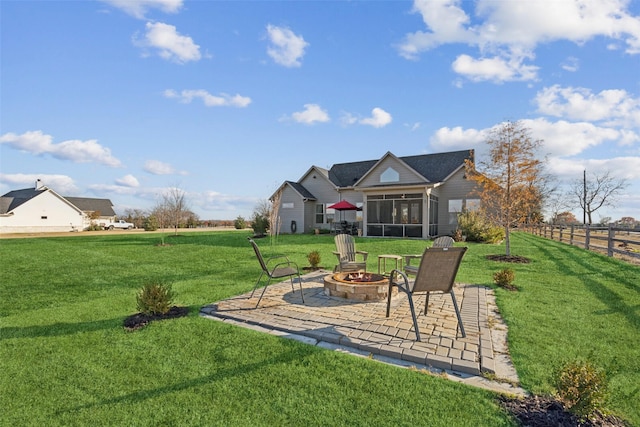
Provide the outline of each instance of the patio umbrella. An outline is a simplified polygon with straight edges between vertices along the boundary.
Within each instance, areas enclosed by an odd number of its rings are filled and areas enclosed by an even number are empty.
[[[358,210],[358,207],[345,200],[343,200],[339,202],[334,204],[327,207],[328,208],[334,209],[339,211],[350,210]]]
[[[342,211],[355,210],[361,210],[361,208],[359,208],[346,200],[343,200],[339,202],[329,206],[326,208],[334,209],[341,212],[341,220],[342,218]]]

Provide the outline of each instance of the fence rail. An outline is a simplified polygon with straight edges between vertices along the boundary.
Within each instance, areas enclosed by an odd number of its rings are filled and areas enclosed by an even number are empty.
[[[610,258],[618,255],[624,258],[629,257],[640,261],[640,228],[633,229],[617,227],[611,225],[604,227],[598,227],[587,225],[526,224],[521,226],[517,229],[536,235],[577,246],[580,246],[586,249],[606,253]]]

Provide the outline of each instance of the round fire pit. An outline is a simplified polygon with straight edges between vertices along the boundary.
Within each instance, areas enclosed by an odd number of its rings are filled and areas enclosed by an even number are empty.
[[[377,301],[386,300],[388,293],[388,281],[389,279],[379,274],[360,272],[353,272],[351,273],[337,273],[325,276],[324,281],[324,289],[325,295],[357,300],[362,301]],[[397,289],[395,286],[392,291],[392,296],[397,294]]]

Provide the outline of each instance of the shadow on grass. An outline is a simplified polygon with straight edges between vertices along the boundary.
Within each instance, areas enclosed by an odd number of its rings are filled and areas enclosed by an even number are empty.
[[[598,269],[596,265],[589,263],[587,259],[576,251],[571,252],[567,251],[564,256],[571,262],[565,262],[555,257],[549,246],[537,241],[531,241],[531,244],[535,246],[545,255],[547,259],[551,260],[564,272],[580,279],[587,289],[600,301],[608,307],[608,310],[596,314],[603,314],[618,313],[622,315],[636,328],[640,327],[640,316],[635,312],[640,311],[640,305],[630,305],[618,294],[609,288],[595,277],[605,274],[611,275],[611,272],[603,272]],[[632,278],[624,277],[615,277],[616,281],[626,288],[638,291],[637,282],[632,282]],[[577,272],[574,265],[578,265],[586,270],[586,272]],[[604,262],[613,262],[605,259]]]
[[[121,327],[123,318],[118,318],[88,322],[70,323],[59,322],[51,324],[43,325],[20,327],[4,327],[0,328],[0,341],[13,338],[28,338],[49,337],[71,335],[78,333],[90,332],[102,330],[113,329]]]
[[[283,340],[282,345],[288,348],[275,357],[257,362],[224,369],[214,373],[189,380],[172,383],[165,386],[146,390],[134,391],[130,393],[102,400],[57,411],[55,414],[74,413],[80,410],[89,409],[101,406],[107,406],[125,403],[133,404],[162,396],[168,394],[199,387],[233,377],[243,377],[253,372],[278,364],[289,364],[295,361],[299,362],[306,357],[311,355],[318,351],[314,346],[301,346],[296,343]],[[225,348],[219,348],[214,352],[219,354],[212,355],[212,360],[225,360]]]

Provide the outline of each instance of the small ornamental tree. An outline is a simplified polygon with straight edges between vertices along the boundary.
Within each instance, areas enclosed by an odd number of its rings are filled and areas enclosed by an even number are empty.
[[[539,208],[540,201],[543,195],[541,187],[536,184],[548,178],[543,175],[543,164],[536,156],[538,147],[542,144],[542,140],[536,140],[531,137],[529,129],[524,127],[522,123],[507,121],[496,127],[490,135],[486,142],[489,147],[489,160],[479,164],[482,170],[476,170],[476,165],[470,161],[466,162],[466,176],[477,183],[477,191],[481,201],[483,213],[495,224],[504,228],[505,238],[506,255],[511,256],[510,239],[510,228],[520,223],[528,222],[532,216]]]

